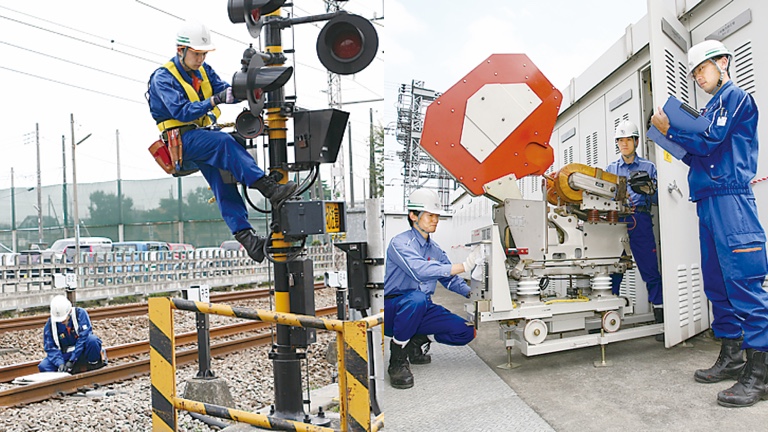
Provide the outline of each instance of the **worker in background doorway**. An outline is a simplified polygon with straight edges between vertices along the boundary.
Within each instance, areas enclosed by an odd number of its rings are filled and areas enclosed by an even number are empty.
[[[107,361],[106,354],[102,347],[102,342],[92,331],[91,321],[86,310],[78,307],[73,307],[69,300],[63,295],[55,295],[52,300],[50,306],[50,317],[45,325],[43,334],[44,342],[44,349],[48,356],[37,365],[40,372],[59,372],[76,373],[100,368],[106,365]]]
[[[464,319],[440,305],[433,303],[431,299],[438,281],[449,290],[466,297],[470,295],[470,287],[458,274],[472,271],[477,261],[481,259],[479,247],[474,248],[464,263],[451,264],[446,254],[430,236],[436,229],[440,215],[444,214],[438,195],[434,190],[422,188],[415,191],[409,196],[407,206],[410,229],[394,237],[387,248],[384,286],[385,298],[385,335],[391,337],[390,348],[391,352],[388,371],[393,388],[405,389],[414,386],[414,380],[409,364],[426,364],[431,362],[431,356],[427,354],[431,341],[427,335],[433,335],[435,342],[456,346],[466,345],[475,338],[475,328]]]
[[[692,46],[688,53],[688,71],[701,89],[712,96],[701,113],[711,123],[704,132],[689,132],[671,124],[666,113],[659,107],[652,118],[653,125],[670,140],[680,145],[687,152],[682,161],[689,166],[688,180],[691,200],[696,203],[699,225],[704,290],[712,306],[714,335],[722,341],[720,355],[712,368],[696,371],[694,377],[698,382],[709,383],[736,378],[737,382],[731,387],[718,393],[717,400],[720,405],[731,407],[751,406],[768,395],[766,388],[766,355],[768,351],[768,293],[761,287],[768,271],[765,246],[766,240],[765,232],[759,221],[755,199],[750,184],[757,171],[758,149],[757,127],[758,109],[752,96],[741,89],[729,77],[729,68],[733,55],[720,41],[708,40]]]
[[[280,185],[271,175],[266,175],[246,149],[230,134],[221,131],[215,124],[220,112],[218,105],[238,103],[232,93],[231,86],[219,78],[215,71],[204,61],[208,52],[215,50],[208,28],[195,22],[186,22],[177,33],[177,51],[175,56],[151,75],[147,95],[150,111],[167,145],[170,130],[178,129],[182,145],[182,157],[181,172],[192,172],[199,169],[211,188],[224,221],[251,258],[258,262],[264,261],[266,238],[256,235],[248,221],[248,211],[235,183],[225,183],[220,170],[229,171],[238,182],[258,190],[275,206],[292,195],[298,185],[291,181]]]
[[[656,245],[651,212],[651,205],[657,202],[656,186],[657,172],[655,164],[637,155],[639,136],[638,126],[626,119],[618,124],[615,131],[615,141],[620,153],[621,157],[607,166],[606,171],[621,176],[628,177],[627,190],[633,214],[621,217],[620,222],[626,222],[632,254],[648,292],[648,300],[652,305],[655,320],[658,324],[664,322],[662,291],[662,279],[659,271]],[[618,296],[623,273],[612,274],[612,292]],[[656,336],[657,341],[664,341],[663,333]]]

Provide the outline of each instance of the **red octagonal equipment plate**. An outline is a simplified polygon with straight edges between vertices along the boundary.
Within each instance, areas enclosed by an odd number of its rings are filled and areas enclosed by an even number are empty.
[[[544,174],[554,160],[554,152],[549,143],[563,97],[525,54],[493,54],[432,103],[427,110],[420,143],[421,147],[472,194],[476,196],[484,194],[484,185],[513,173],[518,179],[528,175]]]

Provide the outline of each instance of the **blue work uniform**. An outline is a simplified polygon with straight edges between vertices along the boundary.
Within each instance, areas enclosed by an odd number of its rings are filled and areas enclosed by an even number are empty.
[[[248,218],[248,211],[235,183],[225,183],[219,170],[229,171],[239,183],[250,186],[265,175],[264,171],[257,165],[255,159],[229,134],[216,129],[197,128],[184,132],[182,138],[183,145],[182,150],[183,163],[181,167],[183,171],[199,169],[210,186],[218,204],[223,219],[233,234],[239,231],[251,228]],[[213,106],[210,95],[200,94],[196,101],[191,101],[183,86],[168,68],[164,66],[154,72],[149,80],[148,100],[152,117],[160,125],[170,120],[186,123],[210,123],[210,121],[200,122],[209,116]],[[200,81],[208,80],[212,93],[217,93],[228,88],[229,84],[222,80],[209,65],[203,62],[204,75],[199,71],[185,71],[177,56],[171,60],[179,74],[188,86],[193,84],[192,74]]]
[[[475,330],[467,321],[443,307],[432,302],[431,297],[434,293],[438,282],[448,289],[465,297],[469,295],[471,289],[459,275],[451,275],[452,265],[444,251],[429,237],[425,239],[416,229],[413,228],[394,237],[387,248],[384,286],[385,298],[385,335],[392,337],[399,342],[406,342],[416,335],[433,335],[436,342],[457,346],[468,344],[475,336]]]
[[[53,323],[50,317],[44,327],[44,349],[48,356],[39,363],[38,368],[40,372],[56,372],[60,366],[69,361],[76,365],[97,364],[102,360],[102,342],[92,331],[91,321],[86,310],[75,306],[72,313],[76,314],[77,329],[75,328],[73,319],[69,317],[62,323]],[[56,334],[52,333],[55,325]],[[54,339],[58,338],[58,346]]]
[[[765,246],[766,236],[758,218],[756,202],[749,184],[757,171],[758,143],[757,132],[758,110],[753,97],[729,81],[722,86],[707,104],[701,114],[711,123],[703,133],[683,131],[671,124],[666,136],[684,148],[688,154],[682,160],[690,167],[688,177],[691,201],[696,202],[699,224],[702,270],[705,293],[712,304],[714,320],[711,326],[717,338],[736,339],[744,335],[743,347],[768,352],[768,293],[762,287],[768,268]]]
[[[627,191],[633,211],[632,215],[619,217],[619,221],[627,223],[627,227],[631,251],[641,276],[646,285],[649,302],[655,305],[662,305],[662,279],[659,271],[655,238],[650,210],[652,204],[656,202],[657,195],[650,196],[637,193],[627,183]],[[648,160],[635,155],[634,161],[628,165],[622,157],[608,165],[605,171],[621,176],[630,177],[631,173],[638,171],[646,171],[653,180],[657,178],[656,166]],[[612,280],[612,291],[615,295],[619,294],[620,285],[623,279],[623,273],[611,274]]]

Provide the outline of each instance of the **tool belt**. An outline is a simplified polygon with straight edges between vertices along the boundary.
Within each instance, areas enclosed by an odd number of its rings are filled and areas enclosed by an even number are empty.
[[[183,152],[182,135],[188,131],[198,127],[193,124],[165,130],[162,133],[161,138],[154,142],[148,149],[159,166],[168,174],[175,176],[183,176],[191,174],[197,171],[197,169],[184,171],[180,168],[183,162]]]

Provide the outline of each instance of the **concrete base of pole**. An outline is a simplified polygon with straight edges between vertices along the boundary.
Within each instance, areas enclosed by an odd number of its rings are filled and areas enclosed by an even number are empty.
[[[222,378],[219,377],[215,378],[202,379],[198,378],[191,378],[187,380],[183,396],[186,399],[228,407],[234,408],[235,404],[227,382]]]

